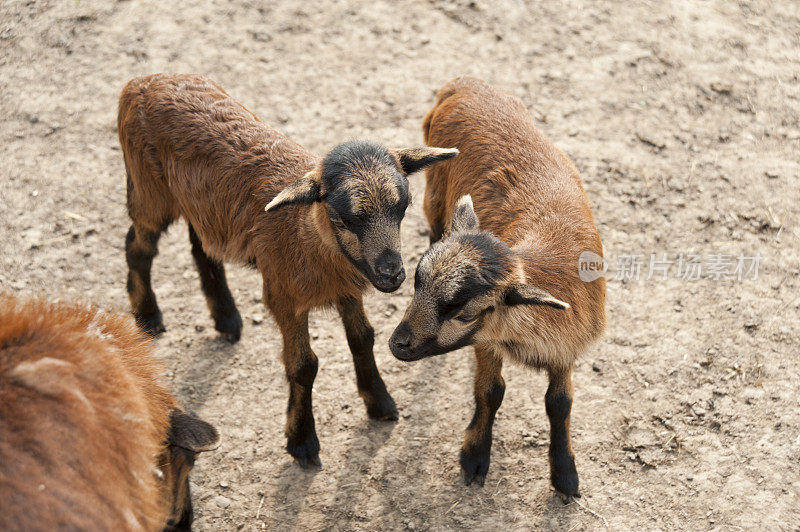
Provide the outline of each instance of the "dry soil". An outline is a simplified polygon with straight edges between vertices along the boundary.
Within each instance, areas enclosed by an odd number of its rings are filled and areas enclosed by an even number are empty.
[[[283,425],[287,390],[279,355],[280,335],[259,300],[260,282],[257,273],[230,265],[229,281],[246,323],[241,343],[229,346],[214,333],[191,260],[185,224],[176,224],[162,241],[153,276],[168,331],[158,342],[172,386],[181,399],[221,429],[221,448],[200,458],[193,478],[198,530],[559,529],[799,530],[800,524],[799,292],[800,3],[793,1],[446,1],[296,2],[222,1],[0,0],[0,290],[88,300],[127,311],[123,242],[127,227],[124,171],[115,130],[117,96],[128,78],[155,72],[195,72],[210,75],[261,118],[319,154],[345,138],[364,137],[398,146],[422,143],[420,125],[438,87],[457,74],[477,75],[521,97],[542,129],[575,161],[583,176],[609,260],[608,333],[584,357],[576,370],[573,439],[584,498],[565,506],[552,492],[548,479],[544,376],[518,367],[506,367],[507,394],[496,423],[491,471],[483,488],[461,484],[457,454],[471,411],[472,356],[468,350],[407,365],[392,358],[386,343],[413,291],[410,279],[396,294],[368,294],[368,312],[377,331],[377,361],[402,414],[398,423],[369,422],[357,393],[345,336],[334,313],[316,312],[312,319],[313,346],[321,361],[313,397],[324,468],[303,472],[284,451]],[[410,273],[427,245],[427,232],[422,212],[423,176],[411,178],[415,202],[403,225],[404,253]],[[740,257],[761,256],[757,279],[714,279],[720,254],[728,266]],[[675,260],[699,254],[701,279],[681,279]],[[672,261],[669,271],[650,277],[651,254]],[[638,281],[618,267],[636,254],[642,265]]]

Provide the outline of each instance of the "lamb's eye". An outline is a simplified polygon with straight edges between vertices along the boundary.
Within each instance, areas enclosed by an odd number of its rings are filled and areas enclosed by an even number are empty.
[[[456,317],[455,319],[460,322],[465,324],[473,322],[477,319],[478,315],[465,314],[467,315],[461,315]]]
[[[331,209],[329,211],[329,216],[332,223],[338,228],[343,229],[347,229],[349,226],[347,222],[335,211]]]
[[[359,224],[359,218],[356,216],[348,215],[344,215],[340,217],[340,218],[344,227],[350,231],[354,231],[354,228]]]

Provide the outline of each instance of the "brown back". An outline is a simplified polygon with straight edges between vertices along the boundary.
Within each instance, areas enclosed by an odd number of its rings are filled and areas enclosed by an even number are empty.
[[[602,246],[578,172],[573,163],[536,128],[525,106],[518,98],[498,90],[475,78],[459,77],[440,88],[435,105],[425,118],[423,128],[426,141],[430,146],[454,146],[460,150],[461,156],[428,169],[425,208],[430,224],[450,222],[456,201],[464,195],[471,195],[481,228],[499,236],[512,250],[524,255],[523,266],[528,282],[569,303],[573,308],[566,318],[547,309],[534,309],[553,331],[561,331],[572,348],[580,348],[602,331],[605,324],[605,280],[601,278],[591,282],[583,282],[579,276],[579,256],[586,250],[602,256]]]
[[[138,223],[149,223],[150,229],[157,230],[181,216],[185,217],[199,235],[208,254],[219,260],[246,262],[254,257],[252,237],[257,223],[265,219],[263,208],[281,190],[316,165],[320,161],[301,146],[265,124],[210,79],[197,75],[170,75],[159,74],[131,80],[120,97],[118,128],[129,174],[129,210]],[[288,211],[280,214],[290,221],[292,213]],[[153,214],[141,212],[143,208],[150,208]]]

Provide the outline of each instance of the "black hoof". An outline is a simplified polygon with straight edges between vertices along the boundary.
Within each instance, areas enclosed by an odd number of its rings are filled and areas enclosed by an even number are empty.
[[[474,482],[481,486],[484,486],[485,478],[489,468],[490,462],[490,452],[472,451],[462,448],[460,458],[462,473],[465,484],[469,486]]]
[[[165,332],[166,330],[163,324],[161,311],[155,313],[143,316],[135,315],[135,319],[137,324],[142,331],[149,336],[156,337]]]
[[[565,456],[559,460],[551,459],[554,466],[551,471],[551,482],[555,490],[564,496],[568,499],[572,497],[580,497],[579,488],[579,481],[573,458],[570,456]]]
[[[286,450],[292,455],[301,468],[306,469],[310,466],[314,466],[321,467],[321,462],[319,456],[319,452],[320,446],[316,434],[313,434],[302,441],[294,442],[290,440],[287,444]]]
[[[395,403],[393,399],[388,393],[385,393],[378,398],[365,396],[364,400],[367,408],[367,414],[371,419],[387,421],[394,421],[398,420],[398,411]]]
[[[237,311],[226,316],[215,318],[215,328],[225,339],[231,343],[235,343],[240,340],[242,328],[242,320],[240,315]]]

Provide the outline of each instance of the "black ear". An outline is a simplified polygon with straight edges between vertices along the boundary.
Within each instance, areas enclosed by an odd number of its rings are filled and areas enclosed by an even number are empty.
[[[569,309],[570,305],[563,301],[557,299],[547,292],[541,289],[525,284],[513,284],[508,287],[504,293],[503,298],[505,304],[510,306],[526,304],[527,305],[547,305],[558,309],[565,310]]]
[[[456,204],[453,212],[450,230],[451,233],[462,231],[476,231],[479,227],[479,222],[476,214],[474,210],[472,199],[470,195],[465,195],[460,198]]]
[[[315,170],[308,173],[282,190],[266,205],[265,209],[266,213],[275,210],[284,205],[299,204],[310,204],[322,200],[321,186],[318,177],[319,173]]]
[[[411,174],[428,166],[434,163],[455,157],[460,152],[455,148],[441,148],[424,146],[412,148],[390,150],[395,153],[398,158],[402,170],[406,175]]]
[[[192,415],[176,409],[171,412],[170,419],[170,425],[168,435],[168,442],[173,445],[195,452],[195,453],[214,449],[219,441],[219,436],[215,428],[208,423]]]

